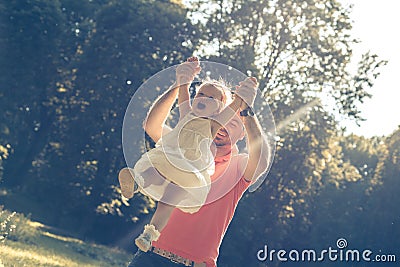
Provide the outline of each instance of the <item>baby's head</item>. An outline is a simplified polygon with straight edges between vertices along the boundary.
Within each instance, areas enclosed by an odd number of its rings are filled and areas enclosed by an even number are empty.
[[[197,92],[193,100],[192,108],[195,114],[199,116],[212,116],[220,113],[227,103],[231,100],[231,96],[230,91],[223,81],[211,80],[206,80],[198,87]]]

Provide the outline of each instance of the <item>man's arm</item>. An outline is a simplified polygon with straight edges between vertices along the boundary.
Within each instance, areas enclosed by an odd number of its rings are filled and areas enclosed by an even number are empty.
[[[244,118],[244,123],[245,129],[247,133],[247,145],[249,153],[248,161],[243,174],[244,178],[248,181],[254,181],[259,178],[262,174],[266,172],[270,163],[271,157],[271,148],[258,120],[256,116],[248,116]]]
[[[212,133],[215,135],[218,132],[219,128],[225,125],[229,122],[239,109],[244,109],[248,107],[253,105],[256,96],[256,92],[258,84],[256,77],[247,77],[244,81],[240,82],[236,89],[233,101],[225,108],[220,113],[215,116],[215,121],[214,125],[217,124],[217,127],[212,127],[215,129]]]
[[[179,107],[181,115],[182,117],[183,106],[189,103],[189,87],[195,76],[200,72],[201,68],[197,57],[190,57],[187,61],[179,65],[176,71],[176,82],[164,93],[156,100],[150,109],[148,114],[144,122],[143,127],[147,134],[156,142],[166,133],[172,129],[165,124],[165,123],[179,92],[180,97],[179,104],[186,104]]]
[[[161,138],[162,134],[170,131],[170,129],[165,123],[174,103],[175,103],[178,93],[178,88],[175,82],[166,92],[159,96],[150,109],[145,121],[143,127],[147,134],[156,142]]]
[[[242,164],[241,168],[244,169],[243,176],[248,181],[254,181],[267,170],[271,159],[271,153],[268,141],[256,116],[244,116],[244,125],[247,135],[247,146],[249,153],[248,161]],[[253,106],[257,92],[258,82],[255,77],[248,77],[242,82],[240,82],[235,92],[236,96],[239,96],[242,100],[242,104],[241,108],[244,109]]]

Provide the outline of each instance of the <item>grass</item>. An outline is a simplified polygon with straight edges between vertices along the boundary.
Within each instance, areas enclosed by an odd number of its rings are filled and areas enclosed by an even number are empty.
[[[24,228],[30,229],[37,233],[28,240],[18,240],[18,238],[9,238],[0,243],[0,267],[23,266],[55,267],[64,266],[72,267],[79,266],[91,267],[112,266],[127,266],[129,260],[131,256],[117,249],[99,245],[87,243],[77,239],[54,234],[41,229],[45,229],[44,225],[29,220]]]

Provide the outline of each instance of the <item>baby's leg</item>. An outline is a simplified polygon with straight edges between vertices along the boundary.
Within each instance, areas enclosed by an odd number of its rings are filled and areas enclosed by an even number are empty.
[[[120,184],[121,190],[122,195],[127,198],[132,198],[134,194],[138,187],[138,186],[135,182],[134,178],[133,169],[129,168],[123,168],[119,173],[118,179]],[[151,185],[162,185],[165,181],[165,179],[155,168],[151,167],[142,173],[142,177],[144,177],[142,187],[145,188]]]
[[[175,207],[175,206],[170,205],[162,202],[158,202],[156,210],[150,222],[150,224],[155,226],[155,227],[158,231],[162,231],[165,226],[167,223]]]
[[[155,167],[150,167],[142,173],[143,181],[143,188],[145,188],[151,185],[161,185],[166,181],[165,177],[160,174]]]
[[[166,225],[175,207],[175,206],[167,203],[180,203],[176,202],[183,198],[187,196],[187,191],[173,184],[169,183],[166,188],[165,192],[162,199],[158,202],[156,210],[151,220],[150,224],[145,226],[144,232],[135,240],[135,244],[137,245],[139,249],[146,252],[151,248],[152,242],[157,240],[160,235],[160,233]]]
[[[188,196],[188,192],[182,188],[175,184],[169,183],[166,188],[162,198],[158,203],[157,208],[154,214],[150,223],[155,226],[157,230],[162,231],[169,219],[174,209],[179,202],[183,199]]]

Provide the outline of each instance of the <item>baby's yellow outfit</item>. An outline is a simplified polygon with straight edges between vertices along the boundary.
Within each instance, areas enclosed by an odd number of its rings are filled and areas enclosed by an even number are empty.
[[[156,175],[159,182],[153,184],[142,189],[141,192],[149,196],[158,201],[163,197],[166,186],[170,183],[185,189],[188,193],[187,197],[178,200],[174,200],[171,204],[178,207],[183,211],[193,213],[199,210],[205,201],[210,188],[210,176],[214,171],[214,157],[210,149],[213,139],[211,131],[211,121],[207,118],[198,117],[192,113],[189,113],[181,119],[173,130],[165,135],[157,142],[156,147],[143,155],[136,164],[134,168],[134,174],[140,186],[140,179],[148,179],[147,175],[154,175],[155,172],[147,172],[145,171],[154,166],[161,175]],[[154,177],[149,179],[154,180]]]

